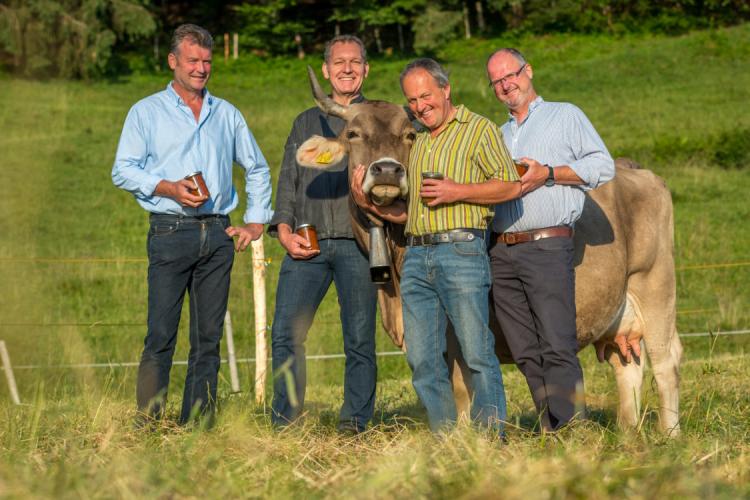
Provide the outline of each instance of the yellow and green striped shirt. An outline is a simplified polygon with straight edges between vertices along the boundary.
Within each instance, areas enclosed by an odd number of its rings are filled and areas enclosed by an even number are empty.
[[[429,207],[420,200],[421,173],[431,171],[440,173],[458,183],[479,183],[494,179],[516,182],[519,178],[503,140],[499,127],[488,119],[472,112],[460,104],[454,117],[437,137],[431,137],[429,130],[419,132],[410,153],[408,175],[409,184],[407,234],[417,235],[440,232],[458,228],[485,229],[489,219],[493,216],[492,206],[460,202]]]

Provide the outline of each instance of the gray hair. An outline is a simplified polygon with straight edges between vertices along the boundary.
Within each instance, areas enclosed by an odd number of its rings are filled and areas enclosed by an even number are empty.
[[[444,70],[442,66],[434,60],[429,58],[418,58],[408,64],[403,70],[400,75],[400,84],[403,91],[403,83],[408,74],[418,69],[426,70],[434,79],[440,88],[446,88],[449,84],[448,73]]]
[[[495,51],[487,58],[486,65],[488,65],[490,61],[494,56],[498,54],[505,53],[509,54],[522,66],[528,63],[525,58],[521,53],[521,52],[514,48],[506,47],[507,48],[502,48]]]
[[[213,49],[213,39],[210,33],[203,28],[194,24],[182,24],[175,29],[171,41],[170,52],[177,55],[179,51],[179,46],[183,40],[187,40],[192,43],[196,44],[203,48],[211,50]]]
[[[329,63],[332,55],[333,46],[338,43],[353,43],[359,46],[363,63],[367,63],[367,58],[365,46],[360,38],[354,35],[338,35],[326,42],[324,52],[324,59],[325,63]]]

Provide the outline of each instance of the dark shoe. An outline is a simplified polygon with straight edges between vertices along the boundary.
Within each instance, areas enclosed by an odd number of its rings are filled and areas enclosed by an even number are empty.
[[[366,428],[361,428],[353,422],[342,422],[338,425],[337,430],[338,434],[343,436],[350,437],[358,435],[364,432]]]

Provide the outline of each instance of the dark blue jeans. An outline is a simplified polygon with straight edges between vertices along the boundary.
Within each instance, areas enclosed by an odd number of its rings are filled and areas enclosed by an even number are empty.
[[[227,304],[234,255],[233,240],[224,232],[230,223],[227,216],[206,216],[192,217],[151,214],[147,244],[149,262],[148,275],[148,328],[138,373],[137,390],[137,406],[142,415],[161,417],[164,407],[179,323],[185,292],[189,292],[190,306],[190,349],[180,421],[185,424],[194,414],[212,414],[215,407],[218,370],[220,365],[220,343]]]
[[[353,239],[325,239],[320,241],[320,255],[308,260],[295,260],[287,255],[282,263],[277,289],[275,313],[272,328],[272,351],[274,382],[274,395],[272,405],[272,420],[275,425],[285,425],[295,420],[302,413],[306,384],[305,341],[316,311],[333,281],[337,290],[346,359],[344,381],[344,401],[340,411],[340,426],[355,426],[357,430],[363,431],[373,414],[377,373],[375,350],[376,286],[371,282],[368,259]]]

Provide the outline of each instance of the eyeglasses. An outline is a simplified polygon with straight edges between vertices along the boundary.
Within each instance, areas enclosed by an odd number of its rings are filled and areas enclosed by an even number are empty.
[[[501,78],[494,80],[489,83],[489,87],[494,87],[498,85],[501,85],[507,81],[517,78],[527,65],[525,62],[516,72],[512,72],[507,74]]]

